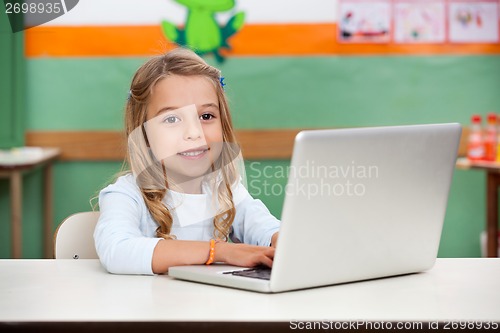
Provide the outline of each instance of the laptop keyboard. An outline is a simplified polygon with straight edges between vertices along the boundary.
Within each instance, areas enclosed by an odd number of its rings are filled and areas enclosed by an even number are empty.
[[[255,267],[257,268],[252,268],[244,270],[240,270],[224,272],[223,274],[229,274],[233,275],[238,276],[253,278],[265,280],[270,280],[271,274],[271,269],[267,267]]]

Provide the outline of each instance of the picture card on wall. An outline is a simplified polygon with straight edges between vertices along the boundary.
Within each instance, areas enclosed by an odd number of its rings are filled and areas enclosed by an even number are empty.
[[[391,5],[390,1],[378,0],[339,0],[338,34],[339,42],[352,43],[387,43],[390,41],[391,29]]]
[[[448,21],[449,25],[449,38],[450,42],[459,43],[499,43],[499,6],[498,1],[494,0],[490,1],[470,1],[451,0],[449,3]]]
[[[443,43],[446,39],[446,21],[445,0],[401,0],[394,3],[394,41],[398,43]]]

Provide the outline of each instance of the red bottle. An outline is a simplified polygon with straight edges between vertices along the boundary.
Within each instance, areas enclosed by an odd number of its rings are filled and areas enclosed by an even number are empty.
[[[485,153],[484,159],[488,161],[496,161],[497,131],[497,116],[493,113],[489,113],[487,120],[487,124],[484,135],[484,155]]]
[[[471,126],[468,141],[467,152],[467,156],[469,160],[474,161],[483,160],[485,155],[482,128],[482,123],[481,125],[482,120],[480,115],[473,115],[471,118]]]

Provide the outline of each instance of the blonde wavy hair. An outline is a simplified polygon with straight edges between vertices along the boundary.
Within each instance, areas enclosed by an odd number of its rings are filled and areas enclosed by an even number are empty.
[[[138,69],[132,80],[129,96],[125,109],[125,126],[128,144],[126,161],[135,177],[149,211],[153,218],[159,225],[156,231],[157,236],[166,239],[176,239],[171,233],[173,221],[171,209],[164,204],[163,200],[169,188],[166,171],[163,163],[155,158],[149,147],[143,124],[147,121],[147,110],[153,88],[161,80],[171,75],[186,76],[200,76],[206,78],[212,83],[218,98],[223,136],[222,150],[220,156],[212,165],[212,171],[218,171],[218,181],[214,186],[218,207],[216,214],[213,220],[214,230],[214,238],[228,241],[230,230],[236,214],[231,186],[239,182],[239,174],[234,163],[235,158],[239,155],[239,151],[234,132],[229,107],[220,80],[220,71],[209,65],[200,57],[190,50],[182,48],[177,48],[163,55],[153,57]]]

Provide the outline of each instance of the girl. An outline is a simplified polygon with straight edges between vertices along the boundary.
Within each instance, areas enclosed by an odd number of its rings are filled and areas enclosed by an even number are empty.
[[[203,59],[187,49],[178,48],[166,54],[153,58],[139,68],[133,78],[125,110],[126,132],[128,141],[127,160],[131,170],[99,193],[100,217],[94,233],[96,249],[102,264],[110,273],[127,274],[157,274],[167,272],[170,266],[221,262],[241,266],[272,265],[280,221],[271,215],[261,201],[253,199],[242,184],[242,174],[238,172],[237,161],[240,156],[219,71],[205,63]]]

